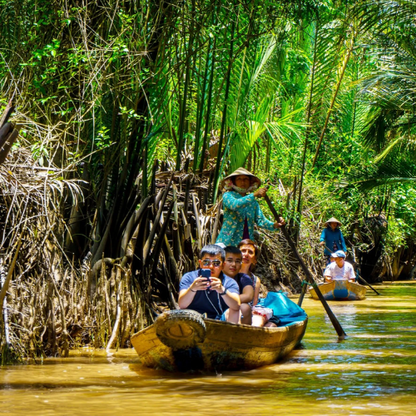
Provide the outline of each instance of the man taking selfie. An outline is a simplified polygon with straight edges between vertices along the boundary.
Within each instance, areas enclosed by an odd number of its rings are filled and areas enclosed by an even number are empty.
[[[215,245],[207,245],[201,249],[199,257],[199,269],[188,273],[184,274],[180,282],[180,289],[178,302],[181,309],[192,309],[202,314],[206,314],[208,318],[226,320],[224,312],[229,308],[228,319],[229,322],[239,323],[240,305],[239,289],[237,284],[234,280],[223,273],[223,269],[225,257],[225,253],[222,247]]]

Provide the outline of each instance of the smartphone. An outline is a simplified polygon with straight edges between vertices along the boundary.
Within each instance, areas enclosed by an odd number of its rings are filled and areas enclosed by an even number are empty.
[[[201,276],[206,278],[208,285],[210,283],[211,271],[212,270],[206,269],[201,269]],[[207,287],[207,289],[211,286],[209,285]]]

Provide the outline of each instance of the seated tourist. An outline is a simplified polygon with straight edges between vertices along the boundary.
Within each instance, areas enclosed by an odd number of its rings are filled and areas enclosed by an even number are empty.
[[[240,272],[247,274],[251,278],[254,288],[254,295],[252,305],[252,325],[255,326],[276,327],[277,317],[274,316],[271,309],[258,306],[259,295],[261,283],[260,279],[253,273],[257,263],[257,258],[260,251],[256,243],[249,239],[244,239],[237,245],[242,254],[242,266]]]
[[[334,262],[329,263],[324,272],[324,277],[326,282],[329,282],[333,280],[344,280],[355,281],[355,273],[353,267],[350,263],[346,262],[345,259],[346,256],[343,250],[339,250],[331,254],[331,259],[334,258]]]
[[[261,283],[260,279],[253,273],[255,270],[257,262],[257,258],[259,254],[259,249],[256,243],[249,239],[244,239],[238,244],[238,248],[239,248],[242,254],[242,266],[240,272],[248,275],[251,279],[253,284],[254,290],[254,297],[252,303],[254,307],[258,302],[259,295]]]
[[[227,320],[230,322],[239,323],[240,315],[240,303],[239,290],[236,281],[222,272],[225,258],[225,254],[224,249],[216,245],[207,245],[201,249],[199,257],[199,269],[188,273],[184,274],[180,282],[180,289],[178,302],[181,309],[192,309],[202,314],[206,314],[208,318],[225,320],[225,311],[229,309]],[[201,276],[208,271],[210,271],[210,277]]]
[[[242,255],[240,249],[234,246],[227,246],[225,249],[225,258],[223,272],[228,276],[232,277],[237,283],[239,287],[241,306],[240,304],[241,316],[241,323],[251,325],[252,323],[252,312],[251,307],[249,304],[253,299],[254,293],[254,289],[252,281],[250,277],[243,273],[239,273],[242,265]]]

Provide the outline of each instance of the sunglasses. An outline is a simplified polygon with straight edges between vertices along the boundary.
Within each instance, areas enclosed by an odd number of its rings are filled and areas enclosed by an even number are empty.
[[[202,261],[203,266],[210,267],[212,265],[214,267],[218,267],[220,266],[222,262],[218,260],[209,260],[207,259]]]

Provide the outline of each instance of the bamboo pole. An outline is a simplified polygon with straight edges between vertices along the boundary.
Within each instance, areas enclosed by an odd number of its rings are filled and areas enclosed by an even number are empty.
[[[343,339],[347,336],[338,320],[330,308],[323,296],[311,273],[300,255],[297,249],[295,244],[289,234],[284,224],[281,228],[282,232],[290,247],[293,253],[297,259],[305,275],[308,282],[312,285],[315,290],[331,321],[339,337],[339,339]],[[264,198],[269,206],[270,210],[277,221],[279,221],[279,216],[267,194],[266,194]]]
[[[380,295],[380,293],[374,288],[363,278],[359,275],[357,276],[357,280],[359,279],[363,281],[363,283],[367,285],[378,295]]]

